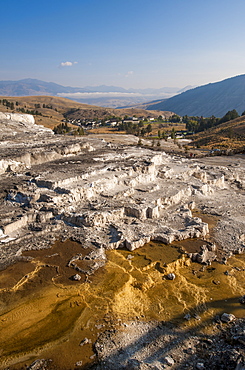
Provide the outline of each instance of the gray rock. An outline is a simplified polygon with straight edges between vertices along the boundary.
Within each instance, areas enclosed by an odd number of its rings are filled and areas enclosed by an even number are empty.
[[[191,319],[191,315],[190,314],[186,314],[184,317],[185,320],[189,321]]]
[[[217,257],[215,253],[216,248],[215,244],[209,243],[211,244],[204,245],[200,248],[200,252],[198,253],[194,253],[190,254],[190,258],[191,258],[193,262],[197,262],[201,264],[205,264],[210,265],[212,261],[214,261],[216,258]]]
[[[197,314],[196,313],[192,316],[197,320],[201,320],[201,317]]]
[[[177,276],[173,273],[169,273],[167,276],[167,279],[170,280],[174,280],[176,277]]]
[[[205,368],[204,363],[200,362],[198,364],[197,362],[196,368],[199,370],[204,370]]]
[[[51,360],[39,359],[35,360],[27,369],[28,370],[46,370],[47,368],[48,362],[52,361]]]
[[[231,276],[230,272],[228,270],[223,273],[227,276]]]
[[[89,339],[86,337],[80,342],[80,346],[82,346],[86,344],[92,343],[91,339]]]
[[[81,280],[81,276],[78,274],[76,274],[72,276],[72,280],[76,281],[80,281]]]
[[[75,365],[79,367],[82,366],[83,362],[82,360],[77,362],[76,363]]]
[[[173,358],[170,356],[166,356],[164,359],[164,360],[168,366],[173,366],[175,362]]]
[[[235,320],[236,318],[233,314],[223,313],[221,317],[221,321],[225,323],[228,323]]]

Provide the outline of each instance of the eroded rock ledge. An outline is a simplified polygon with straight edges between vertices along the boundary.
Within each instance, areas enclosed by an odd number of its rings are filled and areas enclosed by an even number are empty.
[[[199,237],[208,238],[208,224],[192,213],[196,207],[205,213],[219,215],[220,219],[216,227],[214,236],[217,240],[219,248],[228,254],[235,251],[240,252],[244,251],[244,216],[245,212],[244,191],[244,159],[240,158],[240,167],[233,161],[228,166],[205,164],[205,159],[199,160],[176,157],[135,146],[126,146],[127,136],[122,137],[118,136],[118,144],[111,144],[103,140],[90,137],[75,138],[52,135],[49,130],[34,130],[36,125],[29,119],[24,118],[24,132],[28,131],[28,135],[24,137],[20,119],[17,130],[11,135],[11,130],[8,131],[8,138],[2,141],[0,147],[1,194],[0,217],[1,267],[21,257],[21,252],[27,249],[47,247],[55,239],[72,237],[82,242],[84,248],[109,249],[124,247],[133,250],[152,240],[170,243],[176,240]],[[8,122],[0,115],[1,127],[15,124],[18,120]]]

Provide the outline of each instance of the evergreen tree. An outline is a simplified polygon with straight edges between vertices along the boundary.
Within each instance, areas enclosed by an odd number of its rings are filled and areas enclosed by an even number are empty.
[[[146,128],[146,133],[150,134],[148,133],[152,132],[152,125],[150,124],[148,124]]]
[[[234,109],[232,111],[228,111],[219,121],[219,123],[222,123],[227,122],[234,119],[238,118],[239,116],[238,112]]]
[[[171,133],[171,139],[175,139],[175,130],[173,126]]]
[[[167,140],[167,136],[164,130],[162,133],[162,140],[163,138],[166,142]]]

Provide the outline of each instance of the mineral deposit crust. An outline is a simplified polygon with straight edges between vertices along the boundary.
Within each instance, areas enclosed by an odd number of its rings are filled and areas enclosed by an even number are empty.
[[[170,243],[176,240],[199,237],[208,238],[208,225],[192,213],[194,208],[198,209],[202,212],[220,215],[220,220],[216,228],[217,242],[223,252],[243,251],[244,247],[244,159],[240,157],[237,164],[235,160],[224,166],[206,164],[204,159],[187,159],[140,147],[126,144],[128,136],[117,136],[117,143],[112,144],[92,136],[76,138],[68,136],[53,135],[51,130],[35,125],[33,117],[28,115],[8,114],[0,114],[2,142],[0,147],[2,180],[0,212],[1,216],[0,239],[2,245],[1,266],[5,265],[19,257],[23,249],[47,247],[55,238],[68,238],[72,235],[86,247],[110,249],[124,247],[133,250],[152,240]],[[231,201],[227,203],[228,196]]]
[[[137,146],[137,137],[120,135],[110,136],[100,139],[93,136],[77,137],[53,135],[52,131],[35,125],[33,117],[22,115],[0,114],[0,171],[1,175],[0,192],[0,268],[4,269],[13,262],[27,260],[23,252],[33,249],[49,248],[56,240],[72,239],[81,242],[86,253],[75,254],[67,264],[71,271],[72,280],[79,281],[82,274],[90,275],[106,263],[106,250],[121,248],[126,248],[132,251],[151,241],[159,241],[166,244],[190,238],[203,238],[204,244],[199,252],[188,254],[191,259],[207,266],[216,258],[224,264],[232,253],[243,253],[245,246],[245,230],[244,226],[245,204],[245,192],[244,157],[186,158],[157,151],[151,148]],[[136,325],[140,326],[140,336],[143,330],[149,330],[150,323],[133,323],[128,328],[128,333],[132,329],[135,333]],[[210,235],[209,225],[203,220],[206,215],[215,217],[216,222]],[[104,353],[99,347],[101,340],[106,349],[106,338],[100,338],[96,345],[96,351],[103,360]],[[175,280],[175,271],[170,271],[166,278],[172,284]],[[85,271],[81,264],[85,259],[90,262],[89,268]],[[171,357],[166,358],[166,363],[174,367]],[[155,337],[150,340],[153,347]]]

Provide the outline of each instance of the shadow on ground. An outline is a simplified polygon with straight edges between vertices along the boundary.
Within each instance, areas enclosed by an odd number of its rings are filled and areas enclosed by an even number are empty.
[[[185,319],[178,317],[174,320],[170,322],[146,322],[138,321],[125,324],[122,330],[109,330],[101,334],[94,346],[98,357],[98,362],[91,367],[83,367],[83,369],[104,370],[111,370],[116,369],[120,370],[152,369],[159,370],[167,368],[176,369],[202,369],[215,370],[219,369],[230,370],[230,369],[241,370],[245,370],[245,319],[236,319],[227,323],[222,322],[220,318],[225,311],[220,312],[220,314],[210,319],[203,320],[201,317],[207,308],[205,304],[197,307],[186,315]],[[217,301],[216,304],[222,306],[222,301]]]

